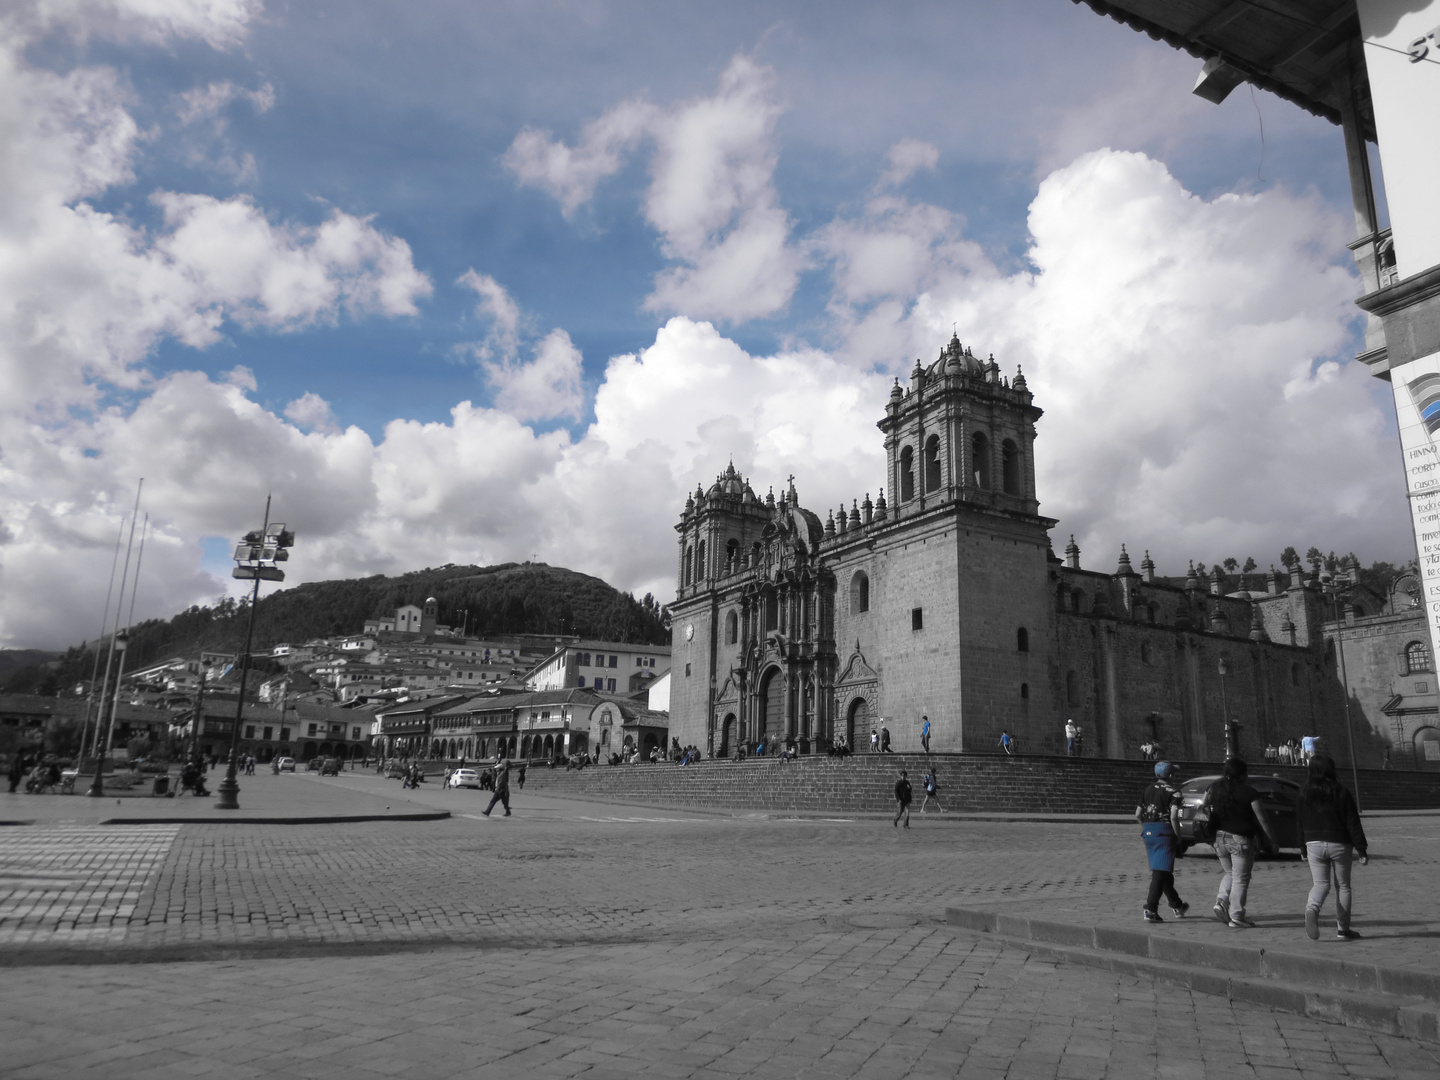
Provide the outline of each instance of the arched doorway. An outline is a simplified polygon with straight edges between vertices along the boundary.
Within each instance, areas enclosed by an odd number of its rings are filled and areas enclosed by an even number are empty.
[[[758,702],[758,713],[754,738],[757,742],[767,741],[770,736],[781,735],[784,721],[784,692],[785,680],[779,668],[771,668],[764,676],[761,685]]]
[[[1440,728],[1428,726],[1417,730],[1413,736],[1415,764],[1416,769],[1432,771],[1440,770]]]
[[[528,759],[531,755],[531,736],[524,736],[521,742],[520,757]]]
[[[552,735],[545,735],[543,743],[543,750],[545,759],[549,760],[554,758],[554,740]]]
[[[862,741],[868,740],[868,730],[870,723],[868,705],[864,698],[857,698],[851,704],[847,712],[846,727],[846,742],[852,752],[857,752],[861,748],[856,736]]]
[[[733,741],[735,737],[736,715],[732,713],[726,715],[722,723],[719,751],[719,756],[723,758],[728,757],[733,751]]]

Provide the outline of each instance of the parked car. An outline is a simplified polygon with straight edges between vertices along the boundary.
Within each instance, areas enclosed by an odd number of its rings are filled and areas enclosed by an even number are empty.
[[[309,759],[306,763],[306,767],[307,771],[318,771],[321,767],[325,759],[316,757]]]
[[[1301,849],[1296,809],[1299,800],[1300,786],[1294,782],[1275,776],[1263,776],[1251,775],[1248,782],[1258,793],[1280,848]],[[1177,854],[1182,854],[1195,844],[1195,815],[1209,788],[1220,778],[1217,774],[1193,778],[1183,783],[1180,788],[1183,802],[1179,815],[1179,830]],[[1263,854],[1274,854],[1263,836],[1260,841]]]
[[[454,770],[450,775],[449,782],[449,787],[456,787],[481,788],[481,775],[478,770],[466,767]]]
[[[295,773],[296,769],[296,762],[294,758],[289,756],[283,756],[278,761],[278,771]]]
[[[325,759],[320,768],[320,772],[322,776],[329,775],[338,775],[342,769],[342,764],[339,758],[330,757]]]

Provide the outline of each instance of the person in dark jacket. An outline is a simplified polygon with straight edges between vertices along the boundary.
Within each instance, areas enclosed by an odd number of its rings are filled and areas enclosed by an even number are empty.
[[[1176,771],[1172,763],[1161,761],[1154,766],[1155,782],[1146,788],[1136,809],[1136,819],[1142,826],[1142,838],[1147,850],[1151,879],[1148,895],[1143,911],[1145,922],[1164,922],[1158,911],[1159,900],[1164,896],[1175,917],[1180,918],[1189,910],[1189,905],[1180,898],[1174,883],[1175,840],[1178,832],[1178,817],[1183,795],[1170,783]]]
[[[1259,792],[1248,784],[1248,764],[1242,759],[1233,757],[1225,760],[1222,778],[1213,784],[1205,797],[1210,805],[1210,820],[1216,831],[1214,846],[1223,871],[1213,912],[1216,918],[1234,929],[1246,929],[1256,925],[1245,916],[1248,890],[1253,864],[1259,849],[1259,837],[1263,833],[1273,851],[1279,847],[1263,806]]]
[[[895,785],[894,792],[897,805],[897,813],[893,824],[898,826],[903,815],[905,828],[910,828],[910,807],[912,800],[912,787],[908,780],[906,771],[902,769]]]
[[[1338,940],[1349,940],[1362,936],[1350,928],[1352,904],[1351,873],[1352,858],[1357,852],[1362,865],[1368,864],[1368,845],[1354,796],[1338,780],[1334,761],[1330,756],[1317,753],[1309,760],[1307,781],[1302,789],[1297,808],[1297,821],[1301,841],[1305,848],[1313,879],[1305,913],[1306,934],[1314,941],[1319,938],[1319,915],[1334,877]]]
[[[483,814],[488,817],[498,801],[505,807],[505,816],[512,816],[509,801],[509,765],[508,761],[501,759],[494,768],[495,782],[495,790],[489,805]]]

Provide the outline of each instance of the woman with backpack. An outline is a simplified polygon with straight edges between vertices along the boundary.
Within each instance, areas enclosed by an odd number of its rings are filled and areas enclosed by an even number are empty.
[[[1352,858],[1357,851],[1362,865],[1368,864],[1368,845],[1354,797],[1338,780],[1334,762],[1330,756],[1317,753],[1308,764],[1308,778],[1301,791],[1297,808],[1297,822],[1312,874],[1313,884],[1308,897],[1305,914],[1306,934],[1312,941],[1319,938],[1319,915],[1334,877],[1338,940],[1350,940],[1362,936],[1350,928],[1352,893],[1350,881]]]
[[[1223,871],[1213,914],[1232,929],[1251,929],[1255,924],[1245,916],[1248,888],[1254,861],[1258,852],[1258,838],[1263,832],[1272,850],[1278,850],[1276,838],[1263,806],[1259,792],[1248,784],[1248,764],[1242,759],[1233,756],[1225,761],[1222,777],[1211,786],[1205,798],[1210,807],[1210,823],[1215,832],[1214,846]]]
[[[1171,762],[1161,761],[1154,766],[1155,781],[1143,792],[1135,813],[1136,819],[1142,826],[1142,839],[1146,847],[1151,875],[1149,890],[1143,911],[1143,921],[1154,923],[1164,922],[1157,909],[1163,895],[1176,918],[1183,918],[1190,906],[1181,899],[1175,887],[1174,876],[1175,842],[1177,834],[1182,795],[1171,782],[1177,772]]]

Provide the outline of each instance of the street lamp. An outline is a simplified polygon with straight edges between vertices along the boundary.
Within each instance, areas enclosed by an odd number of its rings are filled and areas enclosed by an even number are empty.
[[[284,581],[284,572],[274,564],[289,559],[288,549],[294,544],[294,533],[286,529],[284,523],[270,523],[269,518],[271,500],[268,495],[263,529],[247,532],[238,545],[234,554],[236,565],[231,574],[237,579],[254,581],[245,645],[241,658],[241,671],[236,715],[233,727],[226,775],[217,789],[218,800],[215,806],[219,809],[239,809],[237,771],[238,744],[240,728],[243,721],[244,697],[260,584],[261,580]]]
[[[1225,683],[1228,668],[1226,658],[1221,656],[1218,663],[1218,671],[1222,696],[1222,715],[1224,723],[1224,735],[1226,754],[1227,758],[1239,758],[1238,733],[1239,723],[1232,722],[1228,713],[1228,704]]]
[[[1360,807],[1360,789],[1353,737],[1348,679],[1341,627],[1339,601],[1340,587],[1335,575],[1327,574],[1321,578],[1323,593],[1330,602],[1335,624],[1335,643],[1339,657],[1344,695],[1345,723],[1357,811]]]
[[[87,796],[100,797],[104,796],[103,783],[103,763],[111,748],[115,717],[119,702],[123,669],[124,653],[128,645],[128,632],[121,631],[113,638],[113,648],[119,659],[114,694],[110,711],[109,721],[103,742],[99,739],[100,721],[97,717],[96,744],[96,773],[91,785],[87,791]],[[101,708],[103,713],[104,701],[102,688]]]

